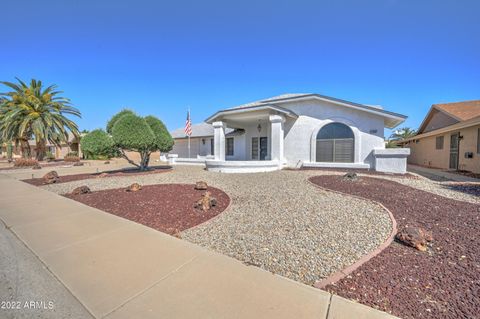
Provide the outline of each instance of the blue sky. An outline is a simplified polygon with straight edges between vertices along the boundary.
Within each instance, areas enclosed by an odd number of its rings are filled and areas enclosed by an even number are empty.
[[[219,109],[288,92],[313,92],[366,104],[379,104],[392,111],[408,115],[406,126],[417,127],[432,103],[480,99],[480,0],[414,0],[246,1],[194,1],[50,0],[8,0],[1,3],[3,14],[0,23],[3,39],[0,55],[0,80],[13,81],[15,76],[28,80],[34,78],[57,84],[81,111],[83,116],[79,123],[82,130],[103,127],[110,116],[125,106],[143,115],[152,114],[162,119],[170,130],[184,125],[187,105],[191,108],[193,122],[200,122]]]

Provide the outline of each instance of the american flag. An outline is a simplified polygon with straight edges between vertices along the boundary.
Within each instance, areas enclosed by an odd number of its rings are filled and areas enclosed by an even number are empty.
[[[184,131],[187,136],[191,136],[192,132],[191,122],[190,115],[190,111],[187,111],[187,117],[185,125]]]

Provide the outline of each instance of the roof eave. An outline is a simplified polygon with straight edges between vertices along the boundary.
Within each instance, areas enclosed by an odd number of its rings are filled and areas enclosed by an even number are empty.
[[[222,115],[235,114],[248,112],[252,111],[256,111],[264,109],[269,109],[285,114],[285,115],[293,118],[297,118],[299,116],[293,112],[283,108],[277,106],[271,105],[255,105],[257,106],[252,106],[248,107],[233,109],[227,109],[218,111],[204,121],[211,124]]]

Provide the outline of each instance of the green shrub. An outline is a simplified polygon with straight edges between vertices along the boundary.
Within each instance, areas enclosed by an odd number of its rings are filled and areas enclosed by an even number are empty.
[[[86,158],[91,159],[96,159],[96,157],[104,157],[108,158],[114,151],[114,145],[112,137],[107,134],[106,132],[101,129],[96,129],[87,134],[83,136],[80,142],[82,151]]]
[[[55,160],[55,156],[52,152],[48,151],[47,151],[45,155],[46,160],[49,161]]]
[[[112,131],[113,127],[118,120],[125,115],[134,115],[136,114],[132,111],[128,109],[123,109],[118,113],[113,116],[107,124],[106,128],[106,132],[110,134],[112,134]]]
[[[174,144],[174,141],[167,129],[162,121],[157,118],[153,116],[146,116],[145,120],[152,130],[155,136],[156,140],[156,148],[161,152],[169,152],[172,148]]]

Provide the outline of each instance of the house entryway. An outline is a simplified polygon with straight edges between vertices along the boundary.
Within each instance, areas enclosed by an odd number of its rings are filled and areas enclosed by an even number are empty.
[[[251,156],[252,160],[266,160],[266,159],[268,155],[268,138],[266,137],[252,137],[251,144]]]
[[[455,133],[450,136],[450,149],[449,168],[451,169],[458,170],[459,155],[459,151],[460,133]]]

